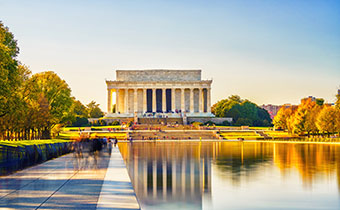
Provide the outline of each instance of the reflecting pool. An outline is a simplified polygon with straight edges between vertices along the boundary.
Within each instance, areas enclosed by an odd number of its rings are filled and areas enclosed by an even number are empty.
[[[184,209],[273,209],[340,209],[340,145],[296,143],[229,142],[160,142],[156,143],[120,143],[119,147],[128,169],[138,199],[143,209],[173,209],[177,210]]]

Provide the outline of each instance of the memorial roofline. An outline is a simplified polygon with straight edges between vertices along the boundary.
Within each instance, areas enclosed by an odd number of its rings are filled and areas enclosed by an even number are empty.
[[[213,80],[206,80],[190,81],[125,81],[109,80],[105,80],[107,84],[110,83],[135,83],[133,84],[142,83],[146,84],[151,83],[174,83],[176,84],[181,83],[185,84],[183,83],[212,83]]]
[[[201,74],[202,70],[182,70],[176,69],[178,70],[162,69],[149,69],[147,70],[116,70],[116,81],[200,81],[201,79]]]
[[[114,71],[118,72],[121,71],[122,71],[126,72],[124,71],[200,71],[200,72],[203,70],[199,69],[125,69],[127,70],[122,69],[118,69]]]

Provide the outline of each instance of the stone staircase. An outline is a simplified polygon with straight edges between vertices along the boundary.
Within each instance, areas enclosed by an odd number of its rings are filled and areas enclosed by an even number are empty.
[[[262,131],[254,131],[265,139],[270,139],[273,138],[269,136]]]
[[[134,140],[188,140],[193,139],[191,140],[206,139],[219,139],[218,135],[216,135],[214,131],[204,130],[160,130],[162,131],[151,130],[143,131],[139,130],[137,131],[133,131],[129,132],[129,137],[130,137]]]
[[[138,118],[138,123],[141,124],[156,125],[165,124],[163,125],[170,124],[176,124],[183,125],[183,119],[181,118]]]

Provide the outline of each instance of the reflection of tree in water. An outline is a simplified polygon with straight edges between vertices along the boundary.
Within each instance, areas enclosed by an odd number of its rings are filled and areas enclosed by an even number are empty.
[[[269,164],[272,159],[275,165],[280,169],[282,176],[289,175],[286,173],[293,168],[297,169],[301,177],[305,187],[312,187],[313,180],[330,176],[332,173],[336,172],[339,190],[340,190],[340,145],[322,144],[310,144],[274,143],[269,143],[229,142],[216,145],[216,156],[215,163],[222,173],[221,174],[226,176],[230,176],[235,183],[239,182],[242,176],[247,176],[254,175],[258,168],[265,164]]]
[[[250,176],[255,172],[258,167],[272,160],[272,144],[264,143],[252,143],[234,142],[230,142],[227,144],[221,144],[221,146],[217,146],[217,153],[215,163],[222,173],[226,173],[225,176],[230,176],[235,183],[237,183],[240,181],[241,175]]]
[[[311,187],[314,179],[320,178],[327,177],[336,171],[339,189],[340,191],[340,145],[314,144],[295,144],[276,143],[274,146],[274,159],[275,165],[279,167],[282,174],[284,175],[288,170],[292,168],[296,168],[301,176],[303,183],[305,187]]]
[[[231,179],[234,184],[240,184],[242,178],[251,178],[256,177],[260,178],[265,168],[273,168],[273,164],[279,168],[282,176],[288,176],[287,172],[296,168],[300,175],[305,186],[309,186],[318,176],[322,179],[336,172],[338,181],[340,184],[340,145],[297,144],[283,143],[239,142],[173,142],[161,143],[146,143],[120,144],[119,148],[125,161],[138,198],[148,205],[155,205],[159,207],[166,204],[171,204],[186,203],[186,208],[201,209],[203,197],[209,197],[211,193],[211,166],[216,164],[218,176],[224,176],[226,180]]]

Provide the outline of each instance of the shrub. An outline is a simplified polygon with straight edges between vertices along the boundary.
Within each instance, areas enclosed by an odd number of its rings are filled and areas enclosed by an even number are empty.
[[[201,122],[192,122],[192,124],[194,127],[198,127],[203,125],[203,123]]]
[[[74,121],[72,124],[72,126],[75,127],[81,127],[88,126],[89,124],[89,122],[87,118],[85,117],[76,117],[75,123]]]
[[[223,121],[222,124],[224,126],[230,126],[232,124],[228,121]]]
[[[205,123],[204,124],[208,126],[216,125],[211,121],[208,121]]]
[[[114,126],[115,125],[120,125],[120,122],[119,121],[115,121],[110,124],[112,125]]]

